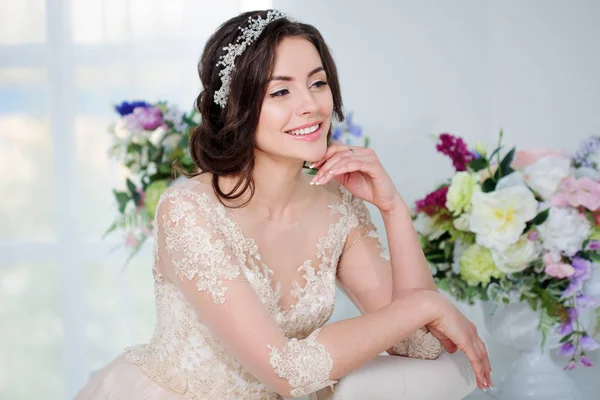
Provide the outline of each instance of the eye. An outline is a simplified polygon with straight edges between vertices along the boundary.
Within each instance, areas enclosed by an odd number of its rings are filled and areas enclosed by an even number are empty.
[[[280,90],[270,94],[270,97],[274,98],[275,97],[280,97],[284,96],[290,92],[286,89],[281,89],[283,90]]]
[[[311,85],[318,88],[321,87],[328,85],[328,83],[322,80],[319,80],[315,82]]]

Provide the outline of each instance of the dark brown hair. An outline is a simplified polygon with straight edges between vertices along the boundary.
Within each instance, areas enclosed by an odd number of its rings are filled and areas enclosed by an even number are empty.
[[[239,56],[235,60],[235,69],[231,74],[230,91],[226,106],[222,109],[213,99],[214,94],[222,85],[219,72],[223,67],[217,65],[220,56],[224,53],[223,48],[236,41],[240,31],[238,27],[247,26],[249,17],[255,18],[259,15],[266,19],[268,10],[243,13],[229,20],[220,26],[207,42],[198,65],[198,71],[203,87],[195,102],[195,107],[202,117],[200,125],[195,128],[191,134],[189,145],[192,159],[199,172],[185,175],[191,177],[208,172],[212,174],[213,189],[220,201],[239,199],[248,189],[254,196],[254,182],[253,177],[254,161],[255,133],[258,123],[262,104],[270,78],[274,68],[276,48],[282,39],[288,37],[301,37],[311,42],[319,53],[333,97],[333,112],[339,121],[344,120],[340,87],[336,67],[327,45],[318,30],[310,25],[281,18],[268,24],[257,39]],[[219,176],[238,175],[239,179],[230,193],[224,193],[219,186]],[[328,141],[331,135],[331,126],[328,135]],[[247,204],[249,200],[240,206]]]

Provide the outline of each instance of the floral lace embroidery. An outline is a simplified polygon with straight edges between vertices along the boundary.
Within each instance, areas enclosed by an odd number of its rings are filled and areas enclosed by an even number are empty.
[[[287,380],[292,388],[291,395],[296,397],[314,392],[324,387],[334,385],[336,381],[329,380],[329,375],[333,367],[333,360],[323,345],[316,340],[321,329],[317,329],[307,338],[299,341],[295,338],[288,341],[281,352],[276,348],[269,346],[270,351],[269,361],[278,376]]]
[[[171,256],[176,276],[190,280],[197,277],[197,287],[199,291],[207,290],[212,295],[214,304],[221,304],[225,302],[225,294],[227,289],[223,284],[222,279],[232,280],[240,276],[240,269],[237,263],[232,263],[231,257],[227,256],[225,252],[226,243],[219,239],[211,243],[211,236],[205,229],[198,225],[197,216],[194,212],[196,205],[179,197],[178,201],[173,201],[169,210],[169,215],[163,215],[166,250]],[[174,197],[177,193],[170,193],[168,197]],[[200,268],[205,265],[206,269]]]
[[[292,296],[298,299],[296,304],[286,311],[280,309],[281,284],[272,282],[273,272],[263,264],[255,240],[245,238],[237,225],[229,216],[225,208],[204,192],[197,193],[185,184],[169,188],[161,198],[160,202],[175,200],[172,204],[182,203],[174,208],[166,220],[170,229],[183,231],[164,233],[169,238],[169,251],[176,255],[191,253],[185,257],[176,257],[180,277],[192,277],[195,270],[194,259],[214,264],[219,266],[199,273],[205,273],[198,288],[210,293],[217,304],[227,300],[225,279],[247,279],[272,317],[276,320],[291,343],[279,355],[282,374],[285,370],[286,356],[301,348],[305,349],[301,372],[308,364],[307,360],[318,360],[311,369],[294,377],[295,394],[310,393],[334,382],[328,380],[333,362],[323,346],[316,342],[316,331],[327,322],[333,310],[335,298],[335,275],[338,261],[348,234],[362,220],[356,214],[361,203],[341,186],[342,198],[330,205],[331,215],[339,215],[338,220],[330,225],[328,235],[317,242],[318,266],[307,260],[298,269],[306,283],[302,286],[295,282],[291,291]],[[158,244],[155,240],[155,264],[154,268],[157,321],[154,335],[150,343],[126,350],[126,357],[159,384],[181,394],[188,400],[197,400],[209,398],[279,400],[281,396],[271,391],[241,366],[217,340],[197,316],[176,287],[161,276]],[[204,219],[203,229],[195,229],[192,222],[199,216]],[[207,254],[209,248],[214,254]]]

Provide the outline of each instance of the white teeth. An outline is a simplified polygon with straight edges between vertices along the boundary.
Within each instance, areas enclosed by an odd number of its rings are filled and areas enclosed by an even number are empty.
[[[301,129],[291,131],[287,132],[288,134],[299,135],[306,135],[310,134],[314,132],[319,128],[320,124],[316,124],[316,125],[309,127]]]

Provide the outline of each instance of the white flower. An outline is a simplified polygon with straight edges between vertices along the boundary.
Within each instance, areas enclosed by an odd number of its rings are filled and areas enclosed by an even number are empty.
[[[522,173],[518,171],[515,171],[501,178],[497,183],[495,190],[497,191],[505,188],[517,186],[526,186]]]
[[[466,213],[462,213],[458,218],[454,219],[453,224],[453,225],[457,230],[462,231],[469,231],[469,226],[470,214]]]
[[[149,137],[150,142],[156,147],[159,147],[162,139],[163,139],[166,133],[168,132],[166,128],[162,125],[152,131]]]
[[[488,193],[479,192],[474,194],[472,204],[472,211],[470,221],[470,230],[477,234],[476,238],[477,244],[498,251],[505,251],[508,247],[516,242],[522,234],[527,222],[535,217],[537,209],[537,203],[532,192],[526,186],[515,186]]]
[[[562,252],[568,256],[572,256],[581,249],[583,242],[590,234],[591,229],[590,224],[586,217],[573,208],[567,207],[562,208],[556,207],[551,207],[548,218],[542,225],[541,224],[538,228],[544,249]]]
[[[178,147],[179,143],[181,140],[181,136],[176,134],[171,134],[163,140],[162,144],[166,151],[165,154],[174,150]]]
[[[536,246],[536,242],[529,240],[525,234],[515,243],[506,250],[501,252],[496,251],[492,251],[492,258],[498,269],[506,273],[511,273],[523,271],[531,261],[535,260],[539,255],[540,251],[539,246]]]
[[[528,185],[539,194],[544,199],[549,199],[556,191],[561,181],[569,175],[570,169],[570,161],[568,158],[552,156],[546,156],[537,161],[524,169],[524,178]]]
[[[434,219],[423,213],[418,213],[417,217],[413,223],[415,230],[422,235],[425,236],[430,240],[434,240],[440,237],[445,231],[436,225]]]

